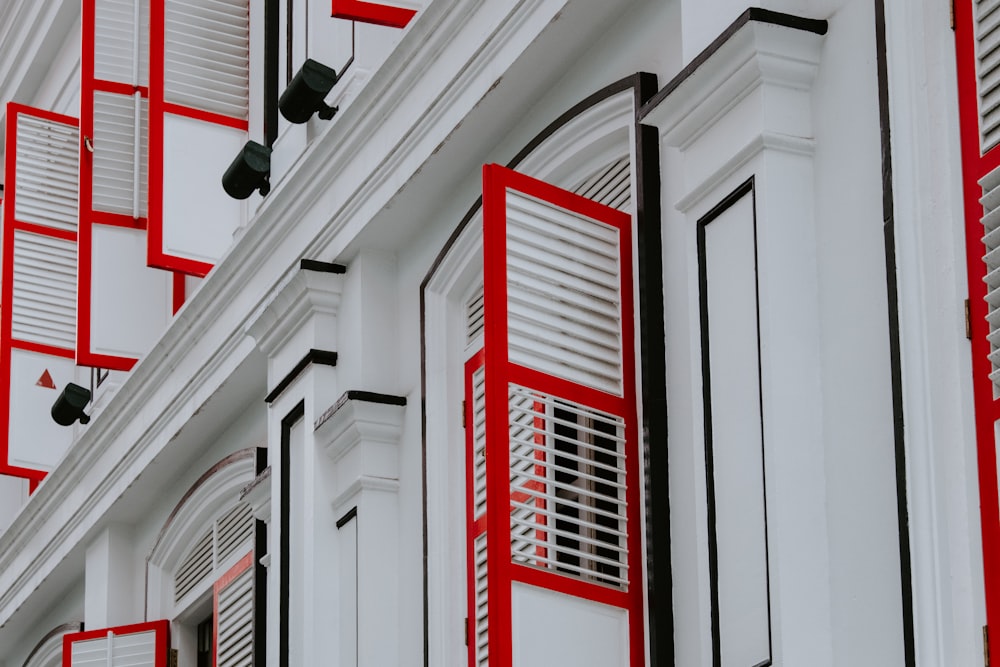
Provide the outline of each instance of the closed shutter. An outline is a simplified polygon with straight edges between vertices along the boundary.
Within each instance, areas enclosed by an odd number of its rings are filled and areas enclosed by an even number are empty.
[[[467,429],[470,439],[470,623],[475,629],[470,646],[470,664],[500,667],[562,663],[583,665],[642,664],[644,658],[639,515],[640,504],[632,304],[631,216],[617,210],[493,164],[484,167],[484,347],[480,369],[475,356],[467,367]]]
[[[331,16],[335,18],[346,19],[390,27],[401,28],[405,27],[417,12],[413,2],[408,5],[404,2],[393,4],[360,0],[332,0]]]
[[[223,173],[248,139],[250,33],[248,0],[153,0],[151,21],[152,39],[150,88],[149,231],[148,262],[152,266],[204,277],[232,243],[233,234],[243,220],[242,203],[227,196],[220,183]]]
[[[168,663],[169,643],[169,621],[162,620],[147,623],[68,634],[64,636],[63,651],[63,667],[166,667]]]
[[[77,356],[79,363],[127,371],[165,329],[172,313],[174,284],[170,274],[146,268],[147,189],[149,18],[149,0],[82,0],[83,24],[80,169],[79,298],[79,325],[77,333]]]
[[[254,580],[253,553],[249,553],[214,584],[214,603],[216,667],[247,667],[252,664],[254,643],[253,633],[254,623]]]
[[[39,481],[62,457],[73,441],[74,429],[56,425],[48,414],[59,392],[69,382],[80,382],[85,371],[77,368],[74,357],[77,320],[77,261],[79,172],[78,163],[79,129],[76,119],[11,103],[7,105],[6,197],[3,204],[0,333],[0,368],[4,374],[0,386],[0,407],[5,425],[0,453],[0,472]]]

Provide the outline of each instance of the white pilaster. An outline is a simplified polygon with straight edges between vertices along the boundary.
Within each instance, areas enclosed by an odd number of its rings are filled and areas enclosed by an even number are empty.
[[[132,539],[129,527],[119,524],[111,524],[102,530],[87,547],[85,573],[85,603],[84,608],[85,626],[92,629],[125,625],[138,622],[142,620],[134,607],[133,592],[134,577]]]

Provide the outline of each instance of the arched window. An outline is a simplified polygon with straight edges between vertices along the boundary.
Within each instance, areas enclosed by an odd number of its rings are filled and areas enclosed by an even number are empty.
[[[424,282],[428,566],[428,641],[431,664],[480,664],[509,662],[510,650],[539,643],[535,639],[513,640],[531,614],[547,608],[564,617],[566,633],[589,629],[617,640],[605,648],[633,664],[643,656],[644,557],[640,552],[640,446],[637,427],[634,355],[630,352],[635,340],[632,295],[634,278],[631,217],[637,184],[635,161],[635,89],[618,86],[589,99],[567,114],[511,166],[525,178],[502,167],[486,169],[503,180],[508,203],[521,181],[541,188],[526,194],[520,212],[486,209],[487,228],[508,227],[505,257],[523,267],[517,286],[508,283],[506,304],[490,306],[490,286],[484,291],[483,210],[478,203],[468,214]],[[532,358],[523,363],[558,383],[595,386],[605,354],[615,360],[600,393],[619,393],[627,418],[570,397],[524,387],[524,394],[500,396],[500,437],[510,455],[490,458],[503,468],[491,472],[487,462],[490,391],[484,368],[490,365],[484,328],[504,326]],[[590,232],[610,232],[612,272],[608,301],[597,305],[585,264],[598,243]],[[543,211],[561,217],[567,203],[609,212],[620,228],[579,220],[565,225]],[[613,628],[603,625],[587,607],[590,603],[617,606]],[[488,519],[490,496],[510,499],[510,518]],[[492,545],[510,545],[510,555],[489,556],[489,525],[504,532]],[[551,619],[553,645],[569,646],[557,618]],[[514,332],[519,302],[527,306],[526,327]],[[595,313],[609,307],[607,328]],[[484,281],[498,280],[496,270],[487,270]],[[488,562],[501,566],[489,573]]]
[[[255,449],[245,449],[228,456],[205,473],[184,496],[168,518],[147,560],[147,615],[171,619],[171,643],[178,651],[178,667],[194,667],[245,664],[254,651],[255,565],[259,556],[254,554],[256,523],[249,504],[241,500],[241,492],[255,477]]]

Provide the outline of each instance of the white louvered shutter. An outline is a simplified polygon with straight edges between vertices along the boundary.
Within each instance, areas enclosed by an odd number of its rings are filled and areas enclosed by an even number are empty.
[[[1000,0],[974,0],[974,28],[976,48],[976,62],[979,104],[981,149],[984,153],[1000,141]]]
[[[470,665],[539,665],[554,654],[572,665],[642,664],[644,656],[639,515],[638,442],[634,369],[631,238],[631,217],[621,211],[493,164],[484,167],[484,347],[481,363],[475,356],[467,368],[467,432],[470,439],[470,622],[477,642],[470,641]],[[627,161],[580,187],[624,207],[631,178]],[[485,599],[480,589],[488,571]],[[486,558],[481,564],[484,538]]]
[[[6,425],[3,445],[0,449],[0,472],[40,480],[62,458],[74,439],[74,428],[61,427],[52,421],[48,413],[60,390],[69,382],[81,383],[88,371],[77,368],[74,358],[77,320],[77,265],[79,169],[78,164],[78,120],[12,103],[7,106],[7,166],[2,239],[2,309],[0,313],[0,366],[3,370],[0,401]]]
[[[79,324],[77,332],[77,358],[80,363],[118,370],[129,370],[166,328],[173,311],[173,280],[170,274],[146,267],[147,183],[149,103],[148,94],[150,0],[82,0],[83,38],[80,165],[81,173],[79,255],[80,259]]]
[[[168,662],[169,642],[169,622],[165,620],[106,629],[92,630],[64,635],[64,666],[69,667],[166,667]]]
[[[242,203],[227,196],[221,185],[222,175],[248,139],[250,31],[248,0],[153,0],[152,26],[153,48],[150,94],[150,215],[148,264],[203,277],[231,245],[233,234],[243,221]]]
[[[186,596],[194,591],[198,592],[200,584],[204,582],[233,555],[252,546],[255,522],[249,504],[239,503],[215,521],[203,535],[193,543],[179,565],[174,576],[174,595],[175,603],[180,603]]]
[[[252,551],[242,559],[214,585],[216,667],[249,667],[253,663],[254,589],[254,577],[253,556]]]

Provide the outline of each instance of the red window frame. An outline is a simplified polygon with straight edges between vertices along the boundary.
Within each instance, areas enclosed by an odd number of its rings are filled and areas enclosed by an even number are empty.
[[[165,101],[165,0],[151,0],[150,18],[149,93],[148,197],[147,260],[149,266],[204,278],[213,267],[211,263],[168,254],[163,250],[164,232],[163,207],[164,197],[164,116],[168,113],[248,132],[250,121]]]
[[[487,539],[487,561],[489,625],[489,660],[492,667],[509,667],[512,662],[512,583],[519,582],[623,609],[628,613],[629,666],[638,667],[644,664],[644,592],[639,509],[641,505],[635,366],[632,239],[632,218],[628,214],[499,165],[490,164],[483,167],[484,345],[481,362],[485,367],[486,450],[486,476],[486,519],[473,517],[474,472],[470,446],[467,467],[470,634],[470,664],[475,664],[474,632],[475,604],[474,539],[484,531],[501,539]],[[512,561],[510,541],[510,504],[517,492],[510,487],[508,391],[511,382],[546,395],[563,397],[624,419],[627,452],[625,468],[627,513],[628,586],[624,590]],[[510,189],[615,228],[619,233],[621,318],[622,392],[621,397],[510,362],[508,353],[506,240],[507,228],[506,193]],[[467,364],[466,405],[471,410],[471,375],[480,364],[477,356]],[[472,420],[467,418],[467,436],[471,445]],[[537,529],[544,533],[544,523]]]
[[[11,102],[7,104],[5,172],[7,176],[7,185],[3,199],[2,254],[0,261],[0,304],[13,304],[14,239],[15,231],[24,231],[65,241],[78,242],[78,233],[16,220],[16,189],[13,185],[16,174],[17,135],[17,118],[24,114],[79,128],[79,119]],[[45,471],[9,465],[9,447],[11,391],[10,373],[12,350],[17,349],[68,359],[74,359],[75,350],[13,339],[13,312],[11,307],[0,307],[0,368],[5,369],[6,377],[0,384],[0,462],[0,473],[28,479],[32,485],[31,491],[47,475]]]
[[[1000,418],[1000,400],[994,398],[993,383],[991,379],[990,346],[988,339],[986,269],[984,252],[980,179],[1000,167],[1000,146],[996,146],[983,153],[981,149],[974,10],[971,0],[954,3],[957,74],[964,211],[967,260],[973,394],[975,417],[984,581],[987,631],[992,644],[1000,642],[1000,547],[1000,499],[998,495],[997,462],[995,424]]]
[[[331,14],[332,18],[338,18],[397,28],[405,28],[416,13],[416,10],[360,0],[331,0]]]

